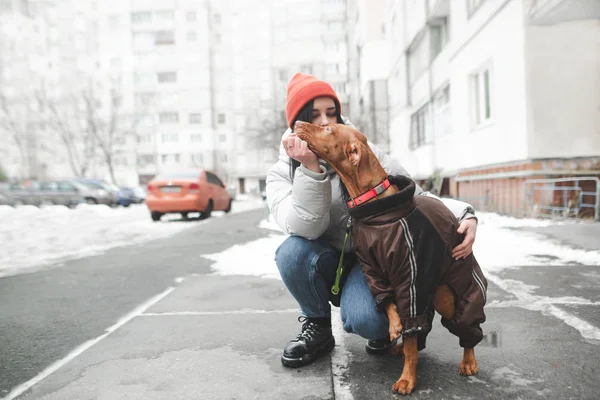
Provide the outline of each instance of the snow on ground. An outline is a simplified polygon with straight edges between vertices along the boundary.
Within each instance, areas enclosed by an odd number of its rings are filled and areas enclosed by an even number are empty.
[[[587,339],[600,340],[600,330],[586,322],[556,306],[558,304],[589,304],[600,305],[580,297],[554,298],[532,294],[536,287],[519,281],[500,278],[499,273],[505,269],[514,269],[525,266],[551,265],[556,266],[576,263],[600,266],[600,247],[597,252],[570,248],[538,234],[511,229],[521,227],[541,227],[553,224],[567,225],[569,222],[529,219],[520,219],[489,213],[478,213],[479,220],[474,252],[488,280],[515,296],[516,300],[502,303],[493,301],[487,306],[500,307],[519,307],[540,312],[557,318],[576,329]],[[268,237],[244,244],[234,246],[222,252],[205,256],[216,262],[211,266],[216,274],[231,275],[254,275],[263,277],[280,279],[274,259],[275,251],[286,237],[270,217],[259,224],[260,228],[271,232]],[[253,263],[238,262],[245,259],[251,259]]]
[[[18,274],[27,270],[36,269],[69,259],[99,254],[111,248],[140,243],[169,236],[176,233],[207,222],[197,220],[177,222],[182,218],[178,215],[167,215],[158,223],[153,222],[145,205],[133,205],[128,208],[112,208],[102,205],[87,205],[83,204],[72,210],[62,206],[45,206],[41,208],[30,206],[22,206],[15,208],[0,205],[0,277]],[[232,207],[232,213],[236,213],[267,206],[260,198],[239,195]],[[222,212],[214,212],[211,218],[219,218],[226,215]]]

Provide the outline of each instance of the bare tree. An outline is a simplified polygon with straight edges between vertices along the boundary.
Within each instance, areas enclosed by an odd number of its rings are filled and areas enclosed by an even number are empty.
[[[252,119],[248,119],[247,124],[248,128],[246,133],[250,143],[252,145],[257,149],[273,149],[277,151],[280,145],[282,136],[288,127],[287,121],[283,115],[276,112],[272,114],[277,116],[273,118],[263,118],[262,120],[252,123]]]
[[[51,129],[55,132],[66,150],[70,168],[73,174],[78,177],[85,177],[90,165],[90,159],[89,155],[93,152],[93,141],[91,135],[87,129],[85,117],[79,106],[78,99],[75,94],[69,93],[61,97],[49,95],[47,91],[43,90],[38,90],[35,95],[41,120]]]
[[[117,184],[114,171],[115,146],[119,140],[126,140],[126,137],[135,135],[135,129],[139,123],[141,115],[133,113],[126,113],[123,107],[123,97],[114,84],[107,93],[103,93],[90,83],[82,90],[81,95],[85,111],[85,123],[87,130],[94,142],[99,148],[104,162],[109,171],[112,183]]]
[[[22,163],[26,164],[28,159],[27,155],[26,140],[26,132],[25,125],[22,120],[21,115],[18,111],[17,107],[22,106],[22,100],[20,101],[14,98],[9,98],[4,92],[0,90],[0,129],[8,133],[9,136],[17,147],[19,151],[20,158]]]

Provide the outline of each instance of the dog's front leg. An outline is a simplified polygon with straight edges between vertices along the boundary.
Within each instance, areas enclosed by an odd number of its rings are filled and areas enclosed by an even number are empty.
[[[416,385],[416,374],[418,359],[417,336],[411,336],[403,338],[403,347],[405,360],[402,374],[398,381],[393,385],[392,390],[400,394],[406,395],[412,392]]]
[[[400,317],[398,313],[396,305],[392,302],[386,304],[386,313],[388,317],[389,323],[389,332],[390,340],[392,341],[399,338],[401,336],[403,327],[401,321]]]

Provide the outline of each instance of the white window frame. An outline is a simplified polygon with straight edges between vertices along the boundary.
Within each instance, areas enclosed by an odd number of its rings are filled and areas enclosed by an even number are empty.
[[[451,92],[451,85],[447,83],[434,93],[433,98],[434,129],[435,137],[445,136],[452,133]]]
[[[493,120],[495,114],[494,97],[494,79],[493,69],[491,63],[486,63],[471,74],[469,79],[471,104],[471,126],[474,129],[489,125]],[[486,73],[487,75],[487,87],[486,84]]]

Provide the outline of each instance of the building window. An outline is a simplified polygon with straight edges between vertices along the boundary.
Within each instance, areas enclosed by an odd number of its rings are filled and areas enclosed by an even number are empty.
[[[178,113],[170,112],[167,112],[163,113],[159,113],[159,123],[163,124],[170,123],[178,123]]]
[[[225,114],[221,113],[219,113],[218,116],[217,122],[220,124],[224,124],[226,122],[226,118]]]
[[[192,124],[200,124],[201,122],[201,113],[191,113],[189,116],[189,123]]]
[[[163,133],[165,134],[161,134],[161,141],[164,143],[174,143],[178,142],[178,134],[176,133]]]
[[[168,158],[167,155],[163,155],[165,154],[161,155],[162,163],[166,163]]]
[[[219,140],[221,143],[225,143],[227,140],[227,136],[224,134],[220,134],[219,136]]]
[[[287,81],[288,77],[287,70],[279,70],[278,74],[280,82],[281,81]]]
[[[181,162],[180,161],[180,154],[174,154],[174,161],[177,163]]]
[[[112,29],[118,29],[120,25],[119,16],[120,15],[110,15],[108,19],[109,23],[109,27]]]
[[[189,31],[191,32],[187,32],[186,39],[187,37],[187,41],[196,41],[197,39],[197,33],[194,31]]]
[[[191,157],[192,163],[197,166],[202,165],[203,161],[203,157],[202,154],[193,154]]]
[[[137,93],[136,96],[136,102],[138,106],[143,108],[144,107],[151,105],[154,101],[156,97],[156,93],[146,92],[144,93]]]
[[[449,134],[452,132],[451,110],[450,95],[450,86],[447,85],[435,93],[433,98],[434,118],[434,126],[435,136],[441,136]]]
[[[215,14],[214,16],[214,20],[215,24],[220,24],[221,22],[221,15],[219,14]]]
[[[415,113],[411,117],[411,126],[409,147],[412,149],[415,149],[422,146],[430,141],[431,131],[429,120],[429,104],[427,104],[422,107]]]
[[[131,14],[131,16],[132,22],[135,23],[148,22],[152,20],[152,13],[150,12],[135,12]]]
[[[202,142],[202,135],[200,134],[193,134],[189,137],[191,138],[191,143],[197,144]]]
[[[478,126],[490,120],[492,116],[492,104],[491,100],[492,96],[491,71],[488,67],[476,73],[471,76],[472,111],[473,125]]]
[[[157,45],[170,45],[175,43],[175,40],[174,31],[157,31],[154,35],[154,44]]]
[[[215,37],[215,44],[220,45],[221,43],[221,36],[220,34],[216,34]]]
[[[174,17],[174,15],[173,11],[167,10],[163,11],[157,11],[154,13],[157,18],[155,19],[159,20],[168,21],[172,21]]]
[[[346,83],[344,82],[340,82],[342,83],[335,83],[334,82],[333,87],[336,93],[341,94],[345,93],[346,91]]]
[[[159,83],[173,83],[177,81],[177,73],[175,72],[158,72],[157,75],[157,79]]]
[[[138,166],[144,166],[150,164],[154,164],[155,162],[155,156],[153,155],[139,155],[137,158],[137,162]]]
[[[300,71],[303,73],[308,74],[312,74],[313,72],[313,70],[312,65],[301,65],[300,67]]]
[[[408,52],[408,63],[409,81],[412,86],[416,81],[426,69],[428,65],[428,51],[425,40],[422,38],[410,48]]]
[[[447,18],[440,18],[430,24],[430,30],[429,28],[430,37],[430,54],[431,60],[434,60],[437,56],[442,50],[448,42],[448,31]]]
[[[467,14],[469,18],[475,13],[486,0],[466,0],[466,2]]]
[[[186,14],[186,20],[190,22],[192,21],[196,21],[196,12],[194,11],[188,11]]]
[[[151,143],[152,139],[151,135],[149,134],[138,134],[137,139],[138,144]]]
[[[227,154],[222,154],[221,159],[221,161],[225,163],[228,162],[228,158]]]

